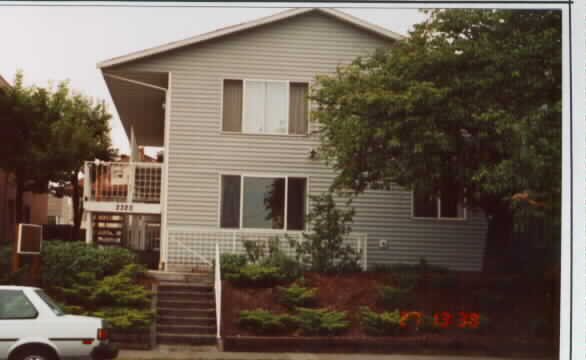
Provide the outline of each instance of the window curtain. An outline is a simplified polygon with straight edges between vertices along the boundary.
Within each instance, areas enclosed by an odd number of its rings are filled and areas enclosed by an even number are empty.
[[[220,224],[220,228],[240,228],[240,195],[241,187],[240,176],[228,175],[223,175],[222,180],[221,209]]]
[[[308,93],[308,84],[304,83],[290,83],[290,95],[289,118],[289,134],[306,134],[308,127],[308,103],[307,99]]]
[[[224,80],[223,117],[223,131],[242,132],[242,117],[243,95],[243,87],[242,80]]]

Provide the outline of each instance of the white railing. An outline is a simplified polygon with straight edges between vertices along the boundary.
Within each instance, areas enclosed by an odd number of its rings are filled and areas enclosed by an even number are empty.
[[[244,241],[249,240],[268,244],[269,239],[280,238],[279,247],[284,253],[290,256],[295,256],[295,250],[284,235],[298,242],[305,241],[300,231],[288,232],[269,230],[233,230],[208,228],[173,226],[168,228],[167,232],[168,244],[168,263],[191,265],[212,265],[212,261],[215,257],[217,247],[220,254],[226,253],[245,254]],[[350,233],[343,241],[361,253],[361,265],[362,269],[367,269],[367,233]]]
[[[84,174],[84,198],[88,201],[120,202],[131,203],[160,203],[162,167],[162,163],[136,162],[86,162]]]
[[[215,295],[216,315],[217,338],[220,339],[221,337],[221,311],[222,289],[221,277],[220,254],[219,245],[220,244],[216,243],[215,259],[214,280]]]

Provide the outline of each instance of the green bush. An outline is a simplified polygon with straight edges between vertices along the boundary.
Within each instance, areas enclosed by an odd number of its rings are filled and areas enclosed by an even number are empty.
[[[105,307],[93,312],[87,312],[86,315],[99,317],[107,320],[111,327],[119,329],[128,329],[145,328],[149,327],[152,323],[154,316],[153,312],[149,310],[132,307]]]
[[[266,287],[272,286],[282,281],[286,278],[286,275],[282,273],[278,267],[261,265],[262,264],[248,264],[242,267],[238,273],[230,273],[226,274],[226,279],[232,280],[242,285]]]
[[[388,307],[395,308],[402,308],[410,306],[413,304],[414,298],[413,294],[411,292],[411,288],[400,288],[389,286],[383,286],[378,289],[379,293],[379,299],[382,304]]]
[[[137,258],[134,253],[127,249],[111,247],[98,247],[79,242],[48,241],[43,243],[42,258],[42,282],[45,287],[67,287],[80,282],[79,275],[84,272],[92,272],[97,280],[107,276],[118,273],[125,265],[135,263]]]
[[[247,263],[247,259],[246,255],[238,254],[221,254],[220,258],[221,268],[221,273],[222,279],[227,279],[226,274],[238,274],[241,268]]]
[[[284,330],[285,328],[294,326],[294,324],[291,316],[287,314],[275,314],[267,310],[258,308],[254,310],[244,310],[240,312],[239,325],[243,327],[251,330],[257,333],[264,334],[277,331]]]
[[[136,264],[129,264],[116,274],[97,279],[93,272],[83,272],[77,275],[79,282],[67,287],[53,288],[54,293],[65,302],[65,309],[79,314],[102,317],[118,328],[136,328],[150,326],[154,315],[150,308],[152,293],[136,281],[144,274],[145,268]]]
[[[297,314],[294,316],[294,320],[302,330],[305,335],[333,335],[338,334],[344,330],[347,329],[350,323],[347,319],[346,312],[329,311],[325,308],[315,309],[301,307],[297,307]]]
[[[315,305],[317,301],[317,288],[308,288],[301,286],[296,282],[288,287],[279,287],[279,302],[290,308],[301,307],[310,307]]]
[[[396,310],[392,312],[388,312],[378,313],[371,311],[369,307],[361,307],[360,314],[360,319],[361,325],[366,333],[369,335],[379,336],[390,335],[398,335],[401,330],[400,321],[401,323],[401,316],[399,310]]]

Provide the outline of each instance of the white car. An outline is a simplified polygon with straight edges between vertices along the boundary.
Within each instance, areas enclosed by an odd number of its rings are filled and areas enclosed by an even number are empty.
[[[66,315],[40,288],[16,286],[0,286],[0,360],[65,360],[80,359],[107,360],[116,358],[118,354],[117,348],[108,342],[107,331],[103,319],[93,317]]]

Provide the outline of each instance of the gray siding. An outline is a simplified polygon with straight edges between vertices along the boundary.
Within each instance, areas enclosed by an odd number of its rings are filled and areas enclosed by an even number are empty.
[[[389,41],[321,14],[311,13],[209,42],[155,56],[115,68],[121,71],[172,72],[171,86],[172,95],[170,130],[170,142],[166,156],[169,166],[168,191],[168,224],[218,227],[219,172],[279,174],[310,176],[310,193],[317,194],[327,190],[334,174],[319,162],[307,159],[309,151],[318,145],[317,136],[271,136],[221,133],[222,83],[223,78],[251,78],[310,82],[317,74],[334,72],[337,65],[348,63],[357,56],[366,54],[377,47],[390,46]],[[480,265],[485,225],[480,216],[472,216],[468,221],[423,221],[411,219],[410,192],[396,190],[388,192],[371,192],[364,194],[358,202],[355,230],[369,233],[369,263],[398,262],[414,262],[424,255],[430,262],[464,270],[478,270]],[[388,249],[378,249],[378,239],[387,239],[391,245]]]

